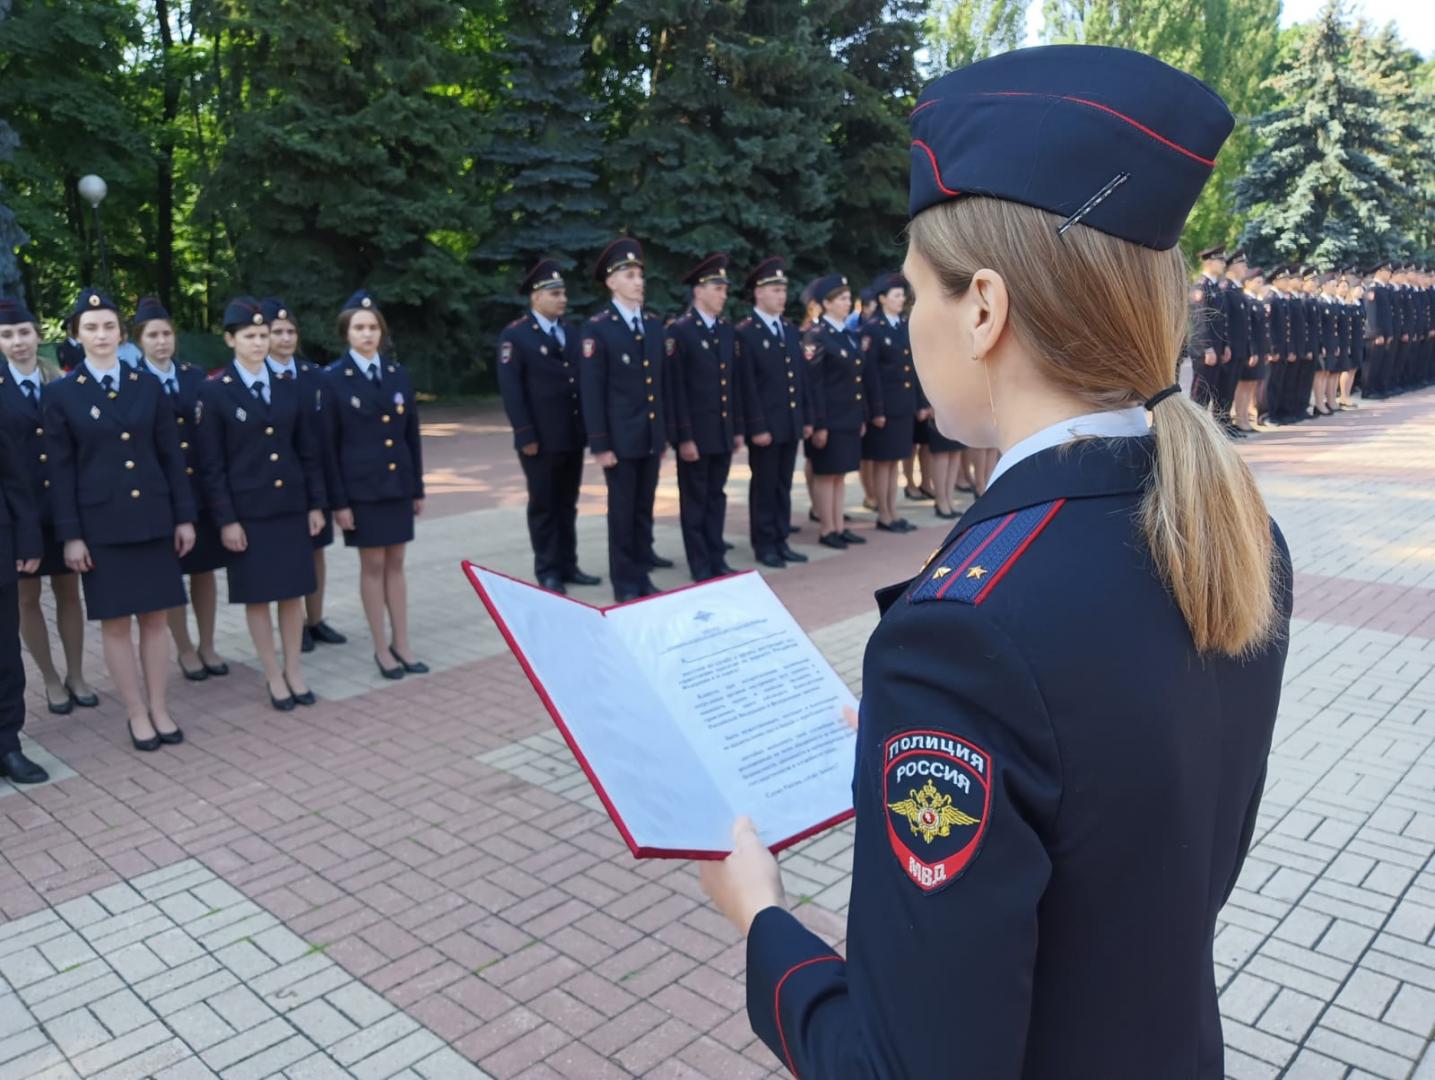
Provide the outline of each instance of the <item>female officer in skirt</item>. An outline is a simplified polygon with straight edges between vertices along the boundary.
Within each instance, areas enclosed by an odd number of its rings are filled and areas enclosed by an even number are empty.
[[[955,510],[953,497],[964,465],[964,444],[943,434],[936,426],[935,420],[930,419],[921,424],[928,429],[935,500],[934,513],[938,518],[952,520],[960,516],[960,511]]]
[[[63,542],[66,566],[81,575],[88,618],[100,621],[105,661],[127,711],[132,744],[146,752],[184,739],[169,713],[166,700],[168,655],[167,612],[186,603],[179,561],[194,547],[196,512],[174,415],[159,381],[119,363],[118,351],[123,335],[118,309],[108,297],[92,289],[82,293],[69,317],[69,331],[85,350],[85,357],[68,378],[52,383],[45,394],[44,423],[56,536]],[[139,623],[139,663],[131,631],[131,619]]]
[[[821,302],[823,314],[803,337],[803,354],[807,363],[813,411],[813,435],[806,441],[805,452],[813,467],[812,496],[820,530],[819,544],[841,550],[866,541],[844,525],[845,476],[859,467],[862,441],[869,415],[880,415],[880,401],[874,405],[867,391],[879,384],[877,379],[864,379],[862,353],[857,335],[844,326],[852,307],[852,293],[845,277],[833,273],[817,280],[812,287],[813,296]]]
[[[18,455],[17,464],[29,481],[40,518],[44,552],[36,571],[21,574],[18,582],[20,634],[43,679],[49,712],[68,715],[75,706],[96,707],[100,701],[84,677],[84,617],[80,599],[80,579],[64,564],[63,547],[55,533],[50,491],[51,482],[41,409],[51,380],[38,358],[39,322],[20,300],[0,299],[0,351],[7,363],[0,371],[0,421],[8,430]],[[56,623],[65,659],[64,677],[56,670],[41,598],[41,581],[48,576],[56,612]]]
[[[304,598],[315,586],[311,538],[323,528],[325,496],[315,431],[316,413],[296,381],[275,379],[266,362],[270,342],[268,324],[257,300],[243,296],[230,302],[224,313],[225,342],[235,353],[231,366],[201,387],[201,464],[206,500],[220,528],[222,543],[233,555],[227,570],[229,603],[245,605],[246,621],[267,681],[271,705],[280,712],[315,703],[300,667]],[[270,604],[277,602],[283,666],[276,655]]]
[[[189,592],[199,636],[197,647],[189,635],[187,607],[173,608],[168,615],[169,628],[177,649],[179,665],[186,680],[203,681],[212,676],[227,676],[229,668],[216,651],[214,638],[217,612],[217,589],[214,572],[227,564],[228,554],[221,543],[218,527],[208,510],[202,493],[197,424],[199,390],[206,377],[198,367],[175,361],[176,337],[170,315],[155,297],[144,297],[139,302],[131,326],[131,336],[143,353],[142,368],[159,380],[175,416],[186,473],[198,513],[195,545],[181,561],[181,570],[189,576]]]
[[[332,434],[327,426],[333,414],[333,403],[320,367],[299,356],[300,341],[296,315],[283,300],[271,297],[261,301],[261,308],[270,326],[270,343],[267,363],[274,376],[281,380],[291,379],[297,382],[303,399],[311,404],[317,414],[315,431],[326,491],[333,491],[336,465]],[[312,538],[316,584],[314,591],[305,598],[305,616],[302,651],[311,652],[317,644],[345,644],[348,638],[324,622],[323,605],[327,574],[325,550],[334,540],[332,516],[326,510],[324,528]]]
[[[869,468],[878,519],[877,528],[884,531],[905,532],[916,528],[895,512],[899,464],[911,456],[915,442],[916,413],[923,402],[910,355],[907,324],[902,312],[906,304],[906,283],[898,274],[884,274],[872,285],[877,310],[860,328],[862,352],[869,383],[881,385],[876,396],[882,415],[874,416],[862,439],[862,463]]]
[[[381,344],[388,339],[388,328],[374,298],[362,289],[349,298],[338,318],[338,336],[347,342],[348,352],[325,370],[334,402],[331,422],[337,460],[336,489],[331,495],[335,521],[344,532],[345,545],[360,549],[361,596],[373,641],[375,661],[385,679],[428,672],[427,665],[413,660],[408,638],[407,595],[404,562],[406,545],[413,540],[416,516],[422,513],[424,494],[419,424],[412,382],[403,366],[380,355]]]
[[[1002,450],[991,486],[913,580],[877,593],[884,614],[867,647],[854,780],[856,834],[845,960],[785,911],[778,866],[749,821],[738,822],[733,856],[703,872],[706,891],[747,937],[748,1014],[756,1034],[799,1077],[1098,1077],[1102,1080],[1218,1080],[1223,1052],[1212,951],[1217,913],[1235,882],[1256,821],[1288,642],[1290,563],[1252,477],[1210,416],[1168,385],[1187,330],[1185,265],[1176,241],[1234,119],[1205,85],[1143,54],[1092,45],[1012,51],[953,72],[926,89],[914,113],[907,277],[917,297],[910,324],[914,355],[940,427],[966,442]]]

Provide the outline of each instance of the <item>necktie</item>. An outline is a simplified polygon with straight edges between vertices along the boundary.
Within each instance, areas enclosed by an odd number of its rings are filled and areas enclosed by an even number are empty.
[[[293,372],[289,371],[284,371],[279,374],[279,378],[282,380],[289,380],[293,378]]]
[[[642,331],[642,327],[641,320],[635,315],[632,322],[632,328],[635,335],[641,335]]]
[[[251,392],[256,399],[262,399],[267,403],[267,396],[265,393],[266,387],[266,383],[261,380],[252,384],[250,388]]]
[[[177,385],[173,376],[169,376],[164,383],[167,394],[174,395],[177,393]]]
[[[783,335],[780,321],[774,321],[771,325],[772,332],[781,345],[783,341]]]
[[[376,363],[369,368],[368,374],[371,382],[376,386],[380,386],[381,382],[379,369],[379,365]]]
[[[21,379],[21,387],[24,392],[27,399],[32,405],[38,403],[39,392],[37,387],[33,382],[28,379]]]
[[[115,381],[112,375],[107,374],[101,378],[101,384],[103,389],[109,393],[111,397],[115,396]]]

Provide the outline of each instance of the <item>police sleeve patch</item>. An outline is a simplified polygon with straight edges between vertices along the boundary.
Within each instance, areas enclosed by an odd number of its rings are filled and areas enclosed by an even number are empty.
[[[666,355],[670,357],[675,355],[676,347],[676,342],[674,338],[670,337],[665,340],[665,347]]]
[[[937,892],[960,877],[978,854],[990,820],[992,756],[972,742],[943,731],[910,729],[885,740],[883,762],[883,801],[886,808],[888,841],[902,871],[924,893]]]
[[[584,338],[582,344],[582,354],[584,358],[591,358],[595,355],[596,347],[596,341],[592,338]]]
[[[503,341],[500,347],[500,364],[506,364],[511,361],[513,354],[513,342]]]

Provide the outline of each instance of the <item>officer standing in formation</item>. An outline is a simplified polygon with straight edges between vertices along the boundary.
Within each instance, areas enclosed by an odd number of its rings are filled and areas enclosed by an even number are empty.
[[[909,532],[917,527],[895,514],[899,467],[912,453],[918,416],[926,418],[925,404],[913,366],[904,311],[907,299],[906,281],[898,274],[883,274],[872,286],[876,311],[859,329],[868,383],[881,385],[876,397],[880,402],[882,415],[874,418],[863,435],[862,458],[870,470],[873,497],[876,503],[877,529],[890,532]]]
[[[581,571],[577,562],[577,504],[582,480],[585,437],[579,385],[581,344],[577,326],[566,319],[567,291],[558,262],[542,258],[520,280],[517,292],[529,300],[530,312],[510,323],[499,336],[497,375],[503,403],[514,432],[514,441],[528,490],[527,525],[534,552],[535,579],[547,590],[564,594],[566,584],[597,585],[602,579]]]
[[[666,342],[667,362],[663,377],[667,392],[666,415],[669,441],[676,447],[681,527],[688,566],[694,581],[702,581],[734,572],[725,560],[723,533],[726,507],[725,489],[734,451],[742,448],[744,424],[740,406],[736,337],[733,326],[722,315],[728,298],[728,256],[718,253],[705,258],[682,279],[692,292],[692,308],[668,327]]]
[[[774,255],[760,262],[747,276],[743,289],[753,300],[753,314],[736,325],[743,412],[746,428],[750,474],[749,495],[750,539],[758,563],[774,569],[808,561],[808,557],[791,548],[791,493],[798,443],[811,436],[810,405],[800,331],[785,317],[789,280],[785,260]]]
[[[635,239],[619,237],[606,247],[593,267],[596,281],[610,292],[610,303],[582,327],[580,394],[588,441],[607,483],[609,568],[615,599],[620,603],[659,592],[649,576],[653,568],[673,565],[653,549],[653,513],[659,470],[666,443],[664,372],[665,351],[663,322],[643,309],[645,290],[642,247]]]
[[[1185,261],[1175,244],[1235,118],[1199,81],[1139,53],[1093,45],[1013,50],[959,69],[926,88],[912,113],[910,239],[904,274],[917,294],[910,322],[914,358],[940,427],[967,443],[1001,448],[989,487],[914,578],[878,592],[881,620],[867,646],[853,785],[856,829],[844,956],[787,911],[779,866],[750,820],[736,823],[732,856],[703,866],[702,887],[746,939],[747,1014],[753,1030],[793,1075],[809,1078],[1063,1078],[1219,1080],[1225,1069],[1212,948],[1219,911],[1238,876],[1256,823],[1281,687],[1290,616],[1291,561],[1249,471],[1209,415],[1182,397],[1171,368],[1187,335]]]

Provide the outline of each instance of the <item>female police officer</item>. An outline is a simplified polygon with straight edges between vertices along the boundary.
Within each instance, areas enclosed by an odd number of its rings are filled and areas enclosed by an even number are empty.
[[[910,328],[921,380],[942,427],[966,442],[1003,450],[990,487],[916,579],[878,594],[885,613],[867,648],[855,777],[856,837],[846,962],[783,910],[777,865],[747,822],[738,822],[734,855],[704,871],[705,888],[748,937],[749,1016],[756,1032],[801,1077],[1157,1078],[1220,1078],[1222,1045],[1212,958],[1213,926],[1251,837],[1278,700],[1289,619],[1289,561],[1250,475],[1209,417],[1168,384],[1187,329],[1183,259],[1175,244],[1233,118],[1205,85],[1142,54],[1097,46],[1061,46],[1011,52],[946,75],[926,90],[913,115],[910,245],[905,272],[917,295]]]

